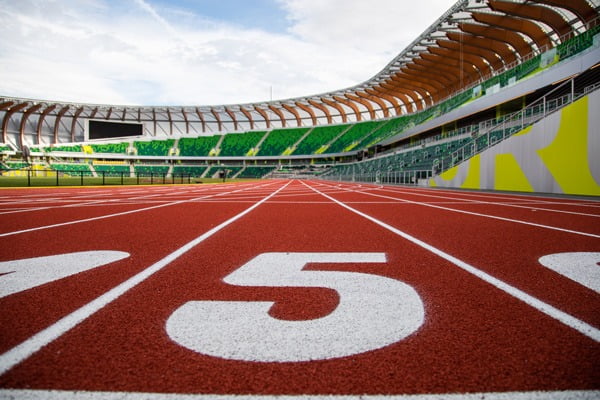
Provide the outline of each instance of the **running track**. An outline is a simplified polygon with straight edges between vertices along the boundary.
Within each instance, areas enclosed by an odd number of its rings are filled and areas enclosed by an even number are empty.
[[[414,399],[600,398],[600,201],[592,200],[294,180],[212,185],[99,188],[9,189],[0,190],[0,398],[171,399],[243,398],[254,399],[283,395],[319,398],[342,394],[343,398]]]

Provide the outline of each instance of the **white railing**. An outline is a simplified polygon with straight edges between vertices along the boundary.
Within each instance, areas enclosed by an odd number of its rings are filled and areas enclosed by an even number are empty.
[[[485,121],[484,125],[480,127],[479,132],[472,137],[471,141],[442,159],[433,173],[437,175],[468,159],[494,145],[510,137],[516,133],[570,104],[599,87],[600,83],[586,87],[582,93],[575,93],[575,78],[571,78],[560,85],[530,105],[514,113],[506,115],[492,123]],[[555,97],[555,93],[568,87],[569,92],[561,96]]]

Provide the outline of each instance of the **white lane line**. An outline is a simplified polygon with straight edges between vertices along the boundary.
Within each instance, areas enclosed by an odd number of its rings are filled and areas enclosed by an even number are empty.
[[[135,200],[141,200],[151,198],[159,197],[163,198],[169,196],[177,194],[179,196],[188,193],[195,194],[191,192],[175,192],[169,193],[146,194],[142,196],[129,197],[106,199],[94,199],[94,197],[90,198],[87,200],[81,200],[90,196],[73,196],[68,198],[58,199],[45,199],[37,201],[39,202],[48,202],[52,201],[59,202],[69,202],[69,204],[44,206],[19,210],[9,210],[0,212],[0,215],[43,210],[65,208],[75,208],[93,204],[110,205],[116,204],[121,205],[124,201]],[[112,195],[122,195],[125,193],[114,193]],[[108,193],[101,196],[109,196],[112,194]],[[210,190],[206,190],[200,193],[210,192]],[[23,203],[16,202],[15,204],[23,205]],[[134,194],[140,194],[139,191]]]
[[[507,193],[472,190],[474,191],[462,190],[455,190],[438,187],[438,188],[417,187],[401,187],[407,192],[414,192],[434,190],[437,192],[469,197],[476,197],[504,199],[516,199],[526,201],[541,202],[549,204],[556,204],[555,200],[576,206],[592,206],[596,207],[600,206],[600,201],[594,199],[590,196],[578,198],[570,198],[566,195],[561,197],[556,195],[544,194],[536,195],[532,193]],[[384,187],[396,187],[400,190],[400,187],[392,185],[387,185]],[[590,201],[593,204],[585,204]]]
[[[222,229],[241,218],[274,196],[290,184],[290,180],[286,184],[243,211],[199,236],[165,257],[107,292],[99,297],[44,329],[0,356],[0,376],[73,328],[86,319],[134,287],[141,283],[196,246]]]
[[[530,391],[458,393],[414,394],[388,395],[244,395],[235,394],[231,395],[203,394],[163,393],[117,392],[69,391],[58,390],[0,389],[0,399],[41,400],[479,400],[483,399],[490,400],[597,400],[600,396],[600,390]]]
[[[419,191],[415,190],[411,191],[405,191],[393,190],[393,188],[384,188],[383,191],[426,197],[445,199],[461,202],[457,204],[467,205],[472,204],[484,204],[527,209],[539,211],[553,212],[557,213],[577,215],[598,218],[600,218],[600,214],[593,214],[573,211],[545,208],[528,204],[518,204],[503,202],[499,202],[480,200],[469,199],[460,197],[456,197],[442,196],[433,194],[433,191]],[[546,202],[545,205],[551,205],[557,203]],[[434,203],[428,202],[429,205]]]
[[[460,268],[512,296],[520,300],[556,320],[576,330],[597,342],[600,342],[600,330],[522,291],[463,261],[396,228],[367,214],[353,208],[344,203],[313,188],[314,191],[318,193],[350,211],[368,220],[429,251],[450,262]],[[306,186],[310,186],[303,182]]]
[[[213,197],[224,195],[241,191],[249,190],[247,187],[229,192],[222,192],[191,199],[176,201],[143,208],[115,213],[94,217],[54,224],[42,226],[4,233],[0,233],[0,237],[4,237],[35,231],[70,225],[98,220],[140,212],[184,203],[188,203]]]
[[[411,204],[427,207],[435,208],[444,210],[454,212],[477,216],[509,222],[532,226],[547,229],[585,236],[596,238],[600,238],[600,235],[563,228],[514,219],[492,215],[445,207],[433,204],[418,202],[400,198],[371,193],[360,190],[346,189],[346,191],[377,197],[389,199]]]

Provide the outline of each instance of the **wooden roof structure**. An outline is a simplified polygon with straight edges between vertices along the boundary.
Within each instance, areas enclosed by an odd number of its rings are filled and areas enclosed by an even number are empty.
[[[532,58],[599,24],[599,0],[461,0],[456,3],[377,74],[369,80],[352,87],[318,95],[248,104],[209,106],[125,106],[64,103],[0,98],[0,111],[4,110],[0,141],[5,142],[8,122],[14,114],[20,114],[21,137],[31,115],[37,115],[36,125],[38,140],[41,136],[45,118],[52,117],[54,143],[58,143],[59,130],[70,131],[73,141],[82,118],[93,118],[143,122],[154,125],[154,135],[157,135],[157,124],[161,125],[164,135],[236,131],[319,125],[380,119],[412,113],[424,109]]]

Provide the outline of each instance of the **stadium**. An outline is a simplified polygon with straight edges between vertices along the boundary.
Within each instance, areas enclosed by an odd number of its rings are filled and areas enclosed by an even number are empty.
[[[0,399],[207,399],[211,398],[470,399],[595,399],[600,397],[600,154],[600,3],[596,0],[458,0],[373,77],[354,86],[325,93],[255,103],[187,106],[143,106],[79,103],[0,96],[1,201],[0,302]]]

